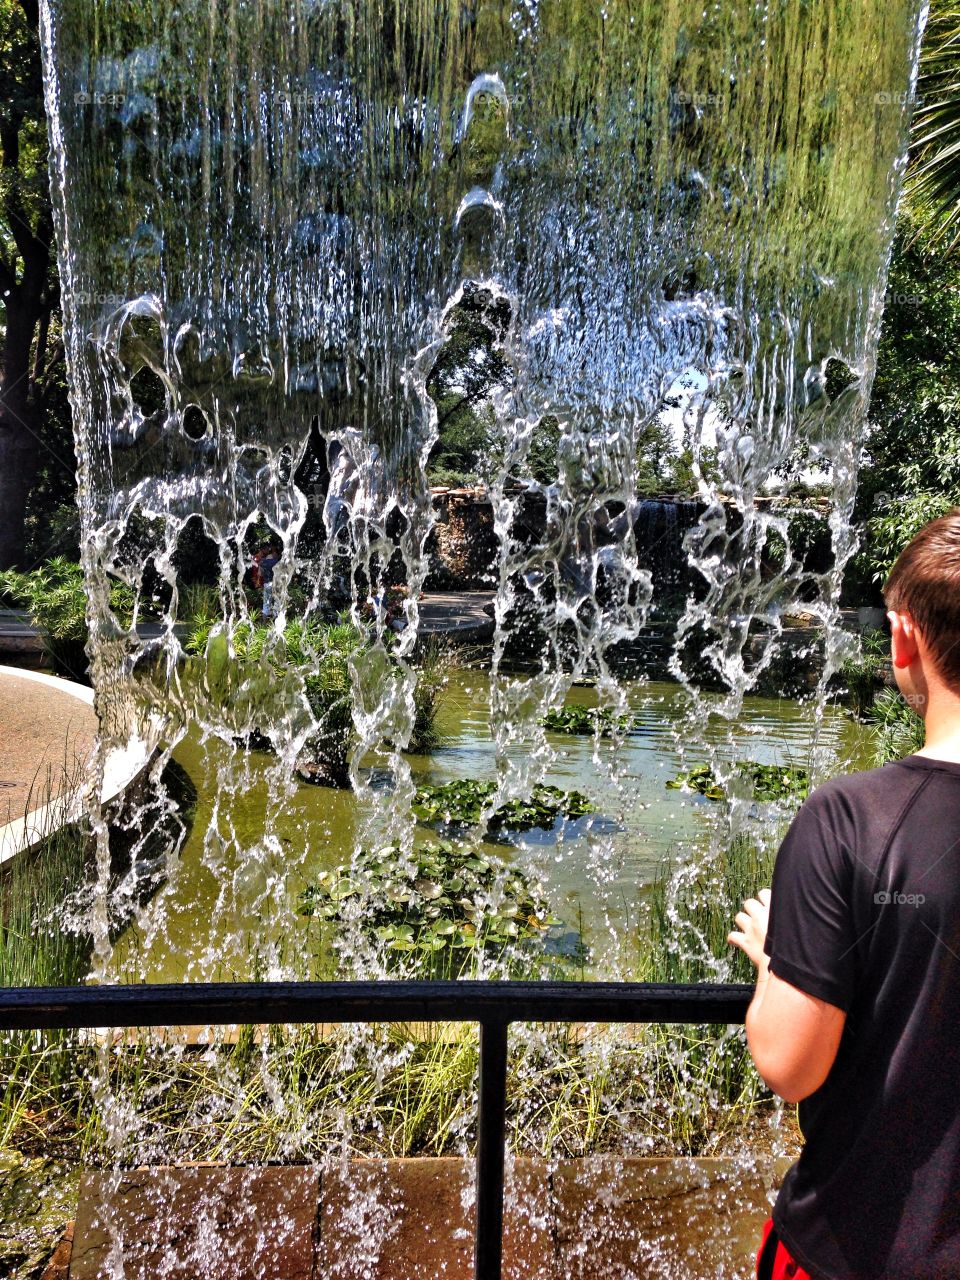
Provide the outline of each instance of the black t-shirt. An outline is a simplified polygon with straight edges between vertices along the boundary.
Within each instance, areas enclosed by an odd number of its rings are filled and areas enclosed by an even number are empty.
[[[815,1280],[942,1280],[960,1276],[960,764],[913,756],[884,768],[838,778],[819,788],[801,807],[777,856],[766,948],[772,972],[785,981],[848,1012],[838,1055],[825,1083],[798,1110],[806,1146],[787,1176],[774,1209],[775,1226],[790,1251]]]

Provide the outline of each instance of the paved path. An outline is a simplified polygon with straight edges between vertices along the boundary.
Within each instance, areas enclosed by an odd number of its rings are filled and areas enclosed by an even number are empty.
[[[93,707],[93,692],[90,687],[41,673],[0,665],[0,863],[40,841],[64,823],[74,821],[80,813],[87,766],[97,738],[98,724]],[[101,798],[105,803],[120,794],[144,768],[154,752],[158,727],[152,725],[142,733],[132,730],[124,741],[110,746],[105,757]]]
[[[56,687],[14,676],[0,675],[0,827],[23,817],[28,808],[32,810],[48,803],[76,778],[92,751],[97,731],[97,720],[92,707],[87,702],[66,695]]]

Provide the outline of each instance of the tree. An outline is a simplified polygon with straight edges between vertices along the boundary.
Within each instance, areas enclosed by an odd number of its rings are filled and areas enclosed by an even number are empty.
[[[53,317],[60,297],[53,251],[53,224],[47,174],[47,146],[36,0],[0,0],[0,298],[3,348],[0,372],[0,569],[23,562],[27,501],[38,475],[47,407],[55,390],[62,349]]]
[[[861,471],[857,515],[867,523],[866,557],[871,577],[882,580],[902,546],[926,523],[960,499],[960,256],[939,254],[937,227],[921,223],[908,207],[902,211],[891,267],[869,417],[866,461]]]

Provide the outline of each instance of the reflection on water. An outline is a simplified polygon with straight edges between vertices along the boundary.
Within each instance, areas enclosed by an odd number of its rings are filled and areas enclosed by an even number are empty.
[[[515,835],[505,832],[483,846],[508,856],[511,845],[521,848],[523,864],[539,873],[554,914],[570,929],[581,929],[597,968],[609,973],[628,962],[629,934],[639,919],[644,893],[665,861],[672,864],[706,845],[717,805],[693,792],[666,789],[666,782],[701,757],[679,754],[688,702],[681,688],[669,683],[633,682],[627,688],[634,729],[619,742],[587,736],[550,734],[556,757],[547,781],[564,789],[585,791],[597,806],[598,814]],[[172,879],[147,915],[155,927],[129,929],[118,949],[118,972],[132,949],[148,981],[171,981],[204,973],[217,980],[247,976],[251,960],[230,950],[230,937],[255,932],[254,923],[224,915],[220,901],[224,876],[250,878],[251,864],[229,860],[229,848],[211,832],[211,819],[243,849],[262,837],[272,756],[261,752],[243,752],[248,784],[221,807],[216,785],[223,743],[202,743],[194,730],[180,743],[174,756],[198,785],[199,798],[193,827]],[[732,723],[716,716],[710,723],[705,744],[728,759],[771,764],[828,767],[832,760],[852,769],[864,763],[865,730],[842,711],[828,708],[819,728],[814,708],[792,700],[746,698],[742,715]],[[416,784],[442,784],[458,778],[496,780],[496,750],[489,724],[489,677],[484,670],[462,669],[452,672],[439,719],[444,744],[431,755],[409,757]],[[286,891],[295,898],[317,871],[349,863],[356,831],[356,798],[348,791],[302,784],[277,821],[276,840],[289,855]],[[377,790],[390,791],[390,771],[372,766],[367,776]],[[592,688],[576,687],[567,702],[591,706],[596,700]],[[258,899],[266,886],[246,883],[238,901]],[[776,825],[788,819],[770,807],[768,813]],[[432,831],[421,825],[417,836],[429,838]]]

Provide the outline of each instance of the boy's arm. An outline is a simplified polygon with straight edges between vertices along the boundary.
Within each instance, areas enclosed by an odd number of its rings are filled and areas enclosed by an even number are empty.
[[[836,1057],[847,1014],[834,1005],[800,990],[769,971],[769,959],[764,950],[771,897],[771,890],[763,889],[756,899],[749,899],[735,919],[738,928],[730,933],[728,940],[745,952],[757,968],[757,986],[746,1019],[748,1044],[758,1071],[770,1089],[791,1103],[799,1102],[819,1088],[826,1078]]]

